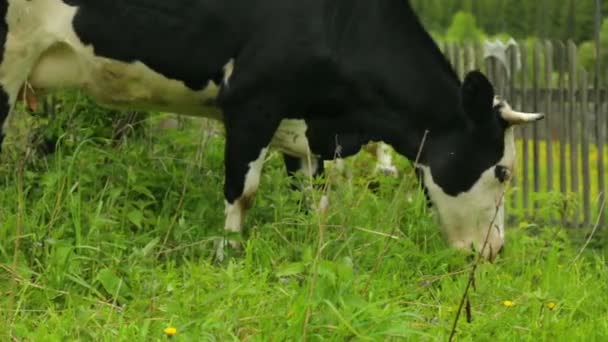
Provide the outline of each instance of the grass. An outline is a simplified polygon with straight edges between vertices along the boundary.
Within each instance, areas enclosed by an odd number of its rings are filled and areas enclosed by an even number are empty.
[[[185,129],[154,133],[156,116],[143,122],[141,128],[119,142],[106,139],[109,134],[93,122],[106,112],[81,99],[58,105],[62,124],[48,129],[62,136],[53,155],[5,151],[0,171],[0,340],[33,341],[96,340],[165,341],[164,328],[176,327],[175,341],[396,340],[446,341],[472,264],[465,255],[447,248],[432,212],[426,211],[424,197],[417,189],[408,163],[398,158],[403,178],[393,179],[367,174],[369,158],[363,154],[348,161],[353,174],[350,179],[331,172],[330,211],[323,217],[305,209],[307,196],[319,197],[321,191],[302,193],[290,191],[279,154],[269,155],[258,196],[246,222],[245,253],[220,266],[213,262],[213,240],[223,232],[223,136],[199,125],[187,124]],[[528,224],[509,227],[506,251],[495,264],[483,263],[477,271],[476,288],[471,294],[473,322],[459,322],[457,341],[506,340],[599,341],[608,339],[608,275],[604,242],[599,237],[576,259],[584,241],[559,227]]]

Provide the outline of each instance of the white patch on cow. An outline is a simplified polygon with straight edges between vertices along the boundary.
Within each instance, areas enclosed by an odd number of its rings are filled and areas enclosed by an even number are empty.
[[[243,194],[232,203],[225,201],[225,223],[224,228],[227,233],[238,233],[242,232],[245,215],[250,206],[254,196],[258,188],[260,180],[263,165],[268,149],[264,147],[261,151],[259,156],[256,160],[249,163],[249,169],[245,176]],[[228,245],[235,249],[240,248],[240,242],[235,240],[227,239],[221,239],[216,248],[216,258],[221,262],[224,258],[225,254],[224,250]]]
[[[50,90],[62,88],[81,88],[85,90],[101,104],[108,107],[171,112],[195,116],[203,116],[221,120],[221,115],[214,111],[209,111],[208,103],[217,97],[218,86],[211,81],[201,90],[190,89],[181,81],[168,78],[156,72],[140,62],[126,63],[94,55],[93,46],[83,44],[73,29],[72,22],[77,11],[76,7],[69,6],[59,0],[24,1],[15,0],[9,2],[7,21],[9,27],[4,58],[0,70],[0,83],[9,94],[13,103],[19,91],[27,80],[36,90]],[[231,72],[231,68],[227,67],[226,71]]]
[[[233,202],[235,203],[226,203],[225,212],[226,216],[225,225],[225,230],[231,232],[241,232],[245,215],[248,208],[258,188],[263,165],[268,149],[264,147],[261,151],[258,159],[249,163],[249,169],[245,176],[243,194]]]
[[[430,167],[420,165],[424,173],[424,181],[430,197],[435,204],[445,234],[449,242],[453,247],[461,249],[469,249],[473,246],[477,252],[481,252],[489,228],[488,244],[483,253],[485,257],[493,258],[502,247],[504,243],[504,200],[503,195],[506,188],[506,183],[501,183],[495,176],[495,165],[484,171],[469,191],[461,193],[454,197],[447,194],[434,182]],[[513,171],[515,160],[515,146],[513,132],[513,128],[508,128],[505,132],[505,149],[502,159],[497,163]],[[496,214],[494,225],[490,229],[490,224]]]
[[[223,84],[225,87],[229,87],[229,83],[230,77],[231,77],[234,70],[234,59],[230,59],[224,66],[223,69],[224,71]]]
[[[319,167],[319,162],[320,162],[318,158],[311,156],[309,157],[311,158],[306,157],[302,159],[301,160],[301,165],[300,170],[306,177],[310,177],[314,176],[317,171]]]
[[[283,119],[281,122],[274,135],[270,145],[288,155],[304,159],[311,153],[310,150],[308,140],[306,136],[307,126],[305,120],[299,119]]]
[[[249,169],[246,175],[245,180],[245,184],[243,194],[243,196],[250,197],[254,196],[259,186],[259,183],[263,166],[268,149],[269,148],[263,148],[260,153],[259,158],[249,164]]]
[[[225,201],[225,224],[224,229],[228,232],[241,232],[242,228],[242,225],[244,217],[244,210],[237,199],[234,204],[230,204],[229,202]]]
[[[376,167],[376,171],[379,171],[386,175],[392,175],[397,176],[398,172],[396,166],[393,164],[392,157],[389,146],[384,143],[380,142],[376,144],[375,154],[377,161]]]

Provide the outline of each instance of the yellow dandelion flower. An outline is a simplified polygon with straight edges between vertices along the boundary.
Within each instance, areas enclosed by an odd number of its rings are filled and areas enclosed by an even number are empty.
[[[502,305],[506,307],[511,307],[515,306],[515,303],[512,301],[508,300],[504,300],[503,302],[502,300]]]
[[[173,336],[177,333],[177,329],[174,327],[173,327],[169,326],[171,327],[166,327],[163,331],[168,337],[172,337]]]
[[[557,304],[554,302],[551,302],[547,303],[547,308],[550,310],[552,310],[556,308]]]

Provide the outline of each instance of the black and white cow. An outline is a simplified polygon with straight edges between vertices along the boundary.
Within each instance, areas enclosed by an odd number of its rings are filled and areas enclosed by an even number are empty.
[[[24,84],[40,90],[74,86],[85,89],[101,104],[112,107],[173,112],[197,116],[206,115],[208,105],[219,104],[226,130],[225,171],[226,231],[241,232],[245,213],[256,193],[267,148],[272,145],[303,162],[309,154],[313,160],[307,171],[314,174],[323,159],[332,159],[339,145],[342,156],[352,155],[369,141],[384,141],[412,161],[420,150],[419,169],[425,186],[436,207],[449,242],[455,247],[480,249],[515,162],[512,125],[541,119],[543,115],[514,112],[505,102],[495,100],[493,87],[480,72],[470,72],[462,83],[416,17],[406,0],[147,0],[1,0],[0,11],[0,107],[0,123],[5,122]],[[503,245],[504,230],[501,204],[498,217],[490,233],[486,256],[493,256]],[[421,150],[421,141],[427,130],[429,134]]]

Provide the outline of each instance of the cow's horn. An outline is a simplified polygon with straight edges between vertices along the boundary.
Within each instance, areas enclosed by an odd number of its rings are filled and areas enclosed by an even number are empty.
[[[540,113],[531,113],[519,112],[514,110],[505,102],[503,102],[500,111],[502,118],[509,123],[514,125],[521,124],[538,121],[544,118],[544,114]]]

